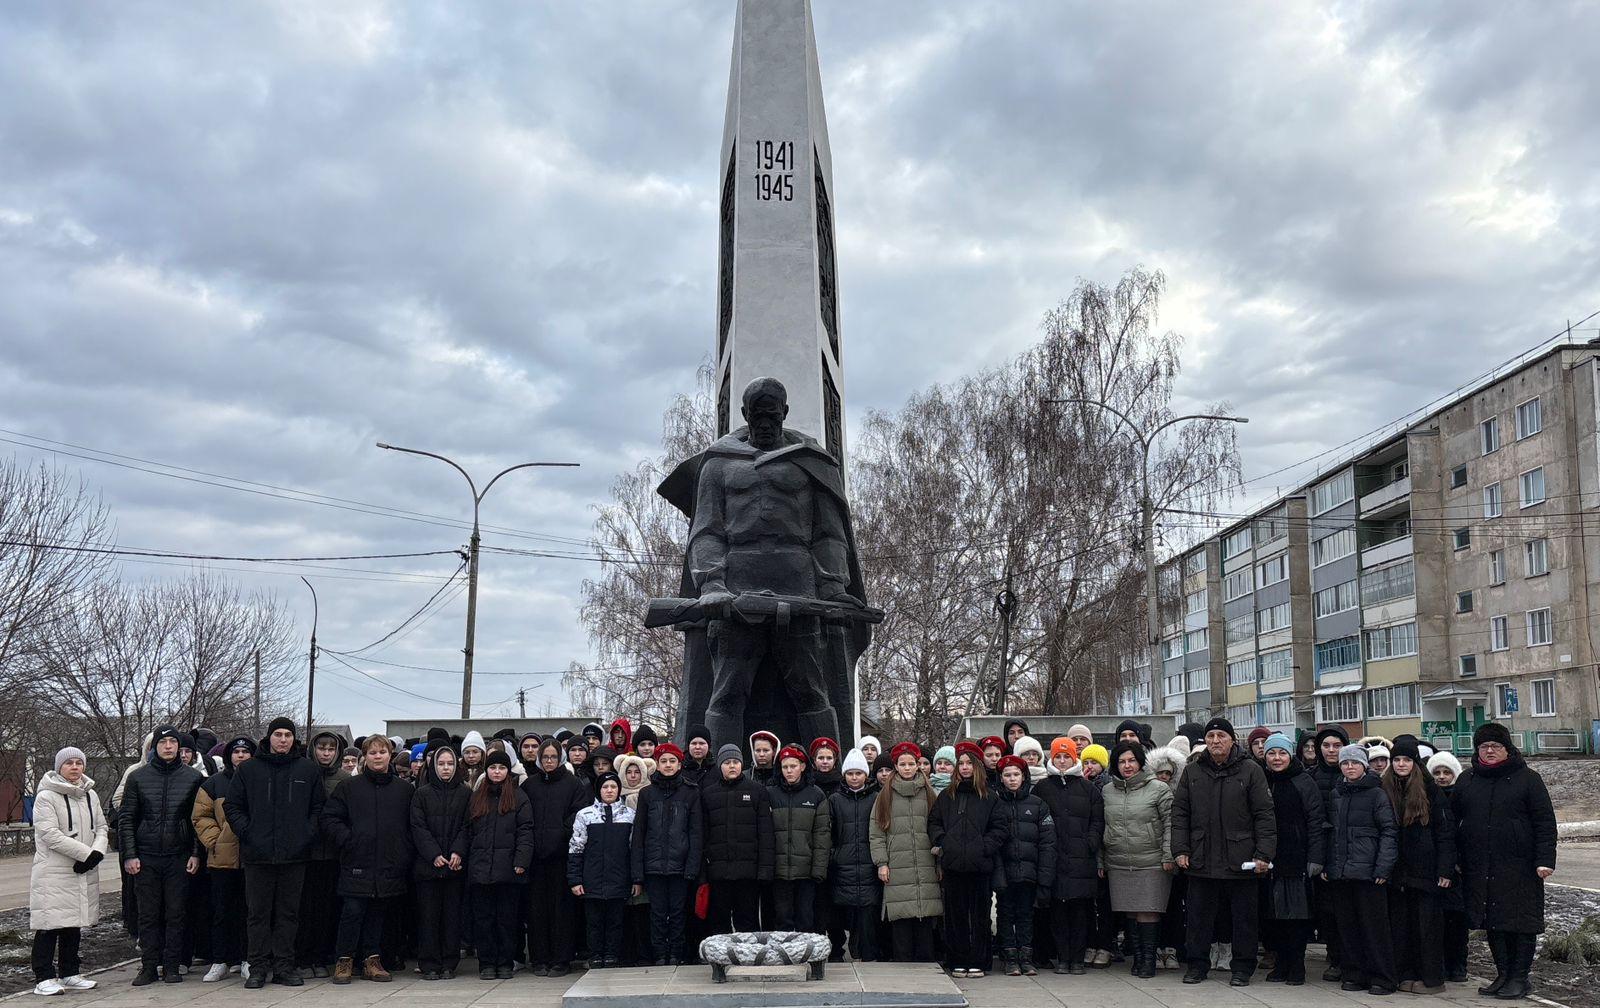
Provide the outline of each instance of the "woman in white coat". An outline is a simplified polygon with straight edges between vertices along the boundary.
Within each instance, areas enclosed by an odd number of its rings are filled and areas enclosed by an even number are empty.
[[[106,818],[91,780],[85,773],[86,761],[82,750],[69,746],[56,753],[54,770],[43,775],[34,804],[34,854],[30,890],[30,927],[34,930],[33,965],[36,978],[35,995],[55,995],[70,990],[88,990],[97,985],[80,974],[79,950],[82,930],[98,921],[100,893],[97,868],[108,847]]]

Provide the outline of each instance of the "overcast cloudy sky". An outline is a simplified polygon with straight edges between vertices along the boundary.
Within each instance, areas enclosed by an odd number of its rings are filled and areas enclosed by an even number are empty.
[[[479,472],[530,459],[581,461],[583,469],[508,476],[485,506],[489,543],[544,550],[583,536],[615,473],[654,451],[662,406],[688,385],[712,342],[717,164],[735,6],[725,2],[416,4],[355,0],[188,6],[34,1],[0,6],[0,422],[11,442],[39,438],[457,520],[469,513],[464,485],[442,465],[376,450],[378,438],[455,455]],[[1226,399],[1253,420],[1242,436],[1247,478],[1295,462],[1403,414],[1600,307],[1600,75],[1593,66],[1600,7],[1576,3],[1249,4],[817,2],[815,14],[833,153],[849,414],[894,406],[918,388],[1006,358],[1034,339],[1038,318],[1082,276],[1109,283],[1134,262],[1169,274],[1166,323],[1188,337],[1182,392],[1198,403]],[[443,550],[464,541],[458,529],[232,490],[61,456],[102,491],[126,546],[278,556]],[[476,692],[489,714],[525,685],[533,708],[564,707],[554,672],[587,650],[575,613],[585,560],[485,555]],[[318,569],[324,646],[349,650],[379,638],[432,593],[456,562],[447,557]],[[371,730],[383,716],[452,714],[460,675],[357,663],[387,686],[335,666],[318,681],[318,713]],[[374,656],[442,669],[459,665],[463,597]],[[304,587],[288,571],[246,577],[285,593],[310,625]],[[128,577],[171,576],[175,568],[130,563]],[[4,443],[23,460],[49,457],[38,448]]]

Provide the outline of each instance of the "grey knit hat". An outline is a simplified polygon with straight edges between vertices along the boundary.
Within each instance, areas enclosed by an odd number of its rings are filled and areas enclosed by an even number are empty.
[[[729,743],[720,747],[717,754],[717,761],[719,765],[730,760],[734,760],[743,763],[743,752],[737,744]]]
[[[1339,754],[1339,763],[1350,761],[1358,762],[1363,766],[1369,766],[1369,753],[1367,749],[1359,745],[1346,745],[1341,748]]]
[[[69,746],[59,750],[55,756],[54,765],[55,772],[59,773],[62,767],[67,760],[75,758],[86,763],[86,757],[83,751],[75,747]]]

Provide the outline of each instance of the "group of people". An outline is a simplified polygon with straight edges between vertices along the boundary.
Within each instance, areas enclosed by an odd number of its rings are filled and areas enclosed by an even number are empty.
[[[1082,724],[1045,744],[1014,718],[1001,735],[932,748],[865,737],[847,751],[828,737],[788,745],[766,730],[734,743],[691,725],[676,743],[624,718],[571,733],[450,737],[442,728],[417,741],[371,735],[351,745],[327,730],[302,741],[292,720],[276,718],[261,740],[158,728],[103,810],[79,749],[62,749],[38,788],[32,917],[37,994],[92,988],[79,969],[80,930],[98,917],[98,866],[114,838],[142,962],[134,985],[182,982],[191,962],[208,962],[207,983],[239,974],[247,987],[303,984],[305,975],[385,982],[412,960],[424,981],[448,978],[470,957],[484,980],[630,965],[692,963],[705,935],[756,930],[827,933],[835,960],[941,961],[954,977],[981,978],[999,962],[1007,975],[1078,974],[1127,960],[1136,978],[1183,966],[1185,984],[1225,968],[1233,985],[1247,986],[1264,958],[1270,982],[1304,984],[1307,943],[1327,945],[1326,980],[1375,994],[1435,994],[1466,978],[1468,928],[1485,929],[1497,976],[1479,991],[1508,999],[1524,996],[1543,913],[1543,882],[1555,868],[1555,820],[1547,790],[1498,723],[1477,729],[1470,769],[1412,737],[1351,739],[1334,725],[1299,739],[1258,727],[1241,739],[1225,718],[1185,726],[1165,745],[1131,719],[1102,743]]]

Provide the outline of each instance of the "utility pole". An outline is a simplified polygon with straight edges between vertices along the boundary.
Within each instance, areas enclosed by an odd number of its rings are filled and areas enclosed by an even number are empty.
[[[474,655],[479,563],[480,535],[479,513],[482,500],[501,477],[520,469],[536,467],[578,467],[579,463],[553,462],[527,462],[508,467],[495,474],[480,493],[471,477],[464,468],[449,458],[436,453],[377,442],[378,448],[433,458],[450,465],[467,481],[473,502],[473,517],[469,545],[468,568],[468,593],[464,655],[461,718],[466,719],[471,717],[471,695]]]
[[[310,639],[307,710],[305,729],[306,738],[310,740],[312,724],[314,719],[314,691],[316,659],[318,650],[317,643],[318,604],[315,588],[303,575],[301,579],[311,591],[313,602],[313,625]],[[258,706],[259,704],[259,684],[258,686]]]
[[[1008,686],[1010,632],[1015,606],[1015,599],[1012,589],[1012,574],[1008,564],[1004,577],[1004,588],[994,597],[994,607],[1001,620],[1001,651],[997,680],[996,701],[995,712],[1001,714],[1006,714]]]
[[[526,719],[526,710],[525,689],[519,689],[517,695],[519,710],[519,718]]]
[[[253,721],[256,728],[262,727],[260,706],[261,700],[261,669],[259,648],[255,648],[253,657],[254,661],[254,690]]]
[[[1097,400],[1076,398],[1044,399],[1046,405],[1086,405],[1098,408],[1120,420],[1137,441],[1141,449],[1140,492],[1142,551],[1145,570],[1146,618],[1146,642],[1149,650],[1152,685],[1159,680],[1157,653],[1161,637],[1161,628],[1154,530],[1155,503],[1150,490],[1149,469],[1150,450],[1159,435],[1167,428],[1191,420],[1213,420],[1243,424],[1249,422],[1247,418],[1221,414],[1194,414],[1172,417],[1147,432],[1120,410]]]

